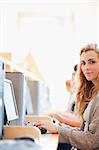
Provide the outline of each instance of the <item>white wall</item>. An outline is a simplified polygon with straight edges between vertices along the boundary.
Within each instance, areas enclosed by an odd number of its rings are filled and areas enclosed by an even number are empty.
[[[0,49],[6,51],[13,51],[13,59],[21,62],[26,55],[28,51],[31,51],[36,61],[37,62],[46,81],[51,90],[51,99],[54,106],[58,108],[65,108],[66,98],[66,91],[64,81],[71,77],[71,73],[73,69],[74,64],[79,62],[79,48],[85,44],[91,42],[98,42],[98,12],[97,14],[98,9],[97,2],[91,2],[87,3],[83,2],[65,3],[60,2],[58,3],[38,3],[40,2],[35,3],[31,2],[29,3],[21,1],[22,2],[14,2],[16,3],[10,2],[11,3],[2,2],[0,6],[1,6],[0,13],[1,17],[0,24],[0,30],[1,34],[0,39],[1,43],[0,44]]]

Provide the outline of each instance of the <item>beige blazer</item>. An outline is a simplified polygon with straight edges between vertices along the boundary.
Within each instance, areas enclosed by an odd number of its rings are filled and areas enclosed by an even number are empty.
[[[84,131],[82,131],[79,129],[75,128],[65,125],[62,124],[59,128],[58,131],[60,135],[59,138],[59,142],[62,143],[69,143],[73,146],[81,150],[99,150],[99,92],[96,97],[89,103],[83,115],[83,117],[85,121]]]

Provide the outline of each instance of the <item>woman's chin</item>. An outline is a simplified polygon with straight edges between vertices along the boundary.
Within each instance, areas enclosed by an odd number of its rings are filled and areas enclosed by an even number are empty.
[[[92,81],[94,79],[91,77],[87,77],[85,78],[89,81]]]

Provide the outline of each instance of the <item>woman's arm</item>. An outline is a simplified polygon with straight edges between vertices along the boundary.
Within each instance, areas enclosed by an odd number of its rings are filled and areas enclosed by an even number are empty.
[[[80,127],[82,122],[82,120],[79,116],[72,113],[67,112],[66,114],[65,112],[65,115],[57,113],[53,114],[52,117],[53,117],[59,121],[61,123],[63,123],[69,125],[73,127]]]
[[[58,133],[60,133],[60,137],[61,136],[65,139],[66,143],[68,142],[72,145],[80,149],[88,150],[99,149],[99,105],[96,109],[94,114],[92,118],[91,119],[91,123],[89,125],[89,130],[87,130],[88,125],[86,121],[85,128],[85,129],[86,130],[82,131],[78,129],[72,128],[66,126],[62,126],[64,125],[58,127]]]
[[[69,143],[77,148],[85,150],[91,150],[96,149],[98,150],[99,148],[99,105],[96,110],[89,126],[89,130],[86,130],[86,128],[88,127],[86,122],[85,126],[85,131],[82,131],[76,128],[68,126],[69,125],[56,125],[51,122],[47,122],[41,121],[35,123],[36,126],[45,128],[46,129],[52,133],[57,133],[57,131],[60,135],[60,136],[64,138],[65,142],[65,143]]]

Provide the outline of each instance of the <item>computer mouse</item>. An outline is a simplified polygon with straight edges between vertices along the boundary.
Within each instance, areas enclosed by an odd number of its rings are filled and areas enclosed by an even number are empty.
[[[55,119],[53,119],[53,123],[56,123]]]
[[[59,124],[59,122],[55,117],[53,120],[53,124]]]
[[[48,131],[44,128],[39,128],[41,132],[41,134],[44,134]]]

